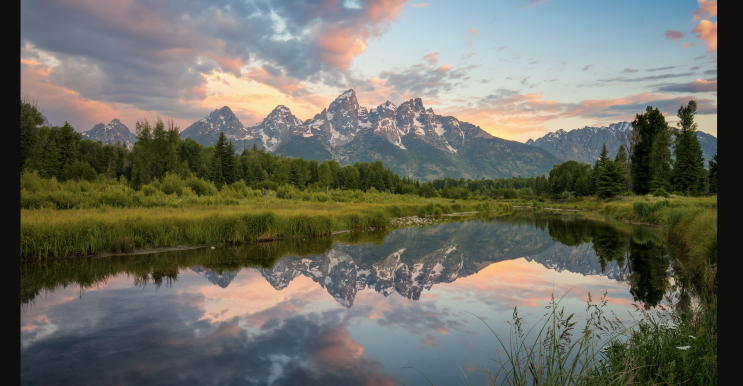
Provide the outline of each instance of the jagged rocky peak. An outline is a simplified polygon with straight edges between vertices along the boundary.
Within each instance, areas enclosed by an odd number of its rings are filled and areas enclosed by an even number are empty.
[[[100,141],[104,144],[115,143],[119,143],[131,149],[137,138],[119,119],[115,118],[107,124],[100,123],[95,125],[92,129],[84,133],[83,136],[95,141]]]

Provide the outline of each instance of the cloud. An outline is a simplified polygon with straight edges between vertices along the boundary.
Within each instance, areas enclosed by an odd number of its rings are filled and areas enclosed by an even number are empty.
[[[622,72],[623,73],[635,73],[639,71],[638,69],[625,68]]]
[[[708,47],[706,53],[711,53],[717,51],[717,21],[713,22],[706,20],[702,20],[692,31],[696,34],[698,38],[702,40]]]
[[[470,53],[462,55],[461,59],[463,60],[467,60],[475,56],[477,54],[473,53]]]
[[[430,3],[425,3],[421,2],[423,3],[411,4],[409,5],[415,8],[421,8],[425,7],[430,6]]]
[[[698,78],[692,82],[687,83],[671,84],[664,85],[657,87],[657,90],[661,92],[674,92],[687,93],[710,92],[717,92],[717,79],[705,80]]]
[[[700,8],[694,12],[694,16],[692,20],[694,22],[704,18],[711,18],[717,16],[717,0],[698,0]]]
[[[698,114],[717,114],[716,100],[686,96],[675,97],[667,94],[643,93],[620,98],[588,99],[572,103],[561,102],[544,99],[542,93],[521,93],[515,90],[499,89],[470,106],[459,106],[441,110],[460,119],[480,126],[491,134],[507,138],[531,132],[544,132],[548,122],[560,119],[573,118],[587,119],[596,122],[611,123],[621,121],[632,120],[635,114],[644,110],[649,105],[657,107],[664,113],[674,115],[681,104],[687,103],[689,99],[695,99],[699,105]]]
[[[681,31],[666,30],[663,34],[666,38],[668,40],[678,40],[682,39],[685,35],[685,33]]]
[[[491,48],[497,51],[495,52],[499,52],[507,48],[508,46],[506,45],[502,45],[504,46],[497,47],[493,47]]]
[[[672,69],[677,67],[679,66],[667,66],[665,67],[653,68],[645,70],[648,71],[652,72],[655,71],[660,71]]]
[[[684,42],[683,45],[684,48],[689,48],[693,46],[694,44],[690,42]]]
[[[529,8],[537,5],[546,3],[551,0],[521,0],[521,1],[526,3],[526,5],[516,7],[516,9],[525,8]]]
[[[424,60],[430,65],[434,65],[438,63],[439,61],[440,60],[436,57],[441,54],[439,53],[441,52],[435,52],[424,55],[423,60]]]
[[[692,71],[699,70],[700,68],[700,66],[694,66],[689,69]]]
[[[592,65],[587,65],[581,70],[583,71],[587,71],[592,67],[594,66]]]
[[[390,93],[387,99],[410,99],[407,97],[425,97],[434,98],[443,92],[449,92],[462,81],[470,79],[467,73],[479,65],[473,65],[455,68],[448,65],[444,65],[437,67],[423,63],[419,63],[410,67],[404,69],[394,68],[380,73],[378,78],[384,81],[384,86],[389,88]],[[424,56],[424,60],[430,64],[437,64],[438,60],[434,62]]]
[[[641,77],[637,78],[617,77],[613,78],[601,79],[597,80],[600,82],[638,82],[655,80],[672,78],[676,77],[689,76],[694,74],[692,73],[680,73],[678,74],[667,74],[652,76]]]
[[[470,28],[472,29],[468,29],[470,36],[477,36],[479,32],[478,31],[476,28]]]
[[[287,0],[271,2],[185,2],[172,0],[159,2],[136,0],[103,4],[90,0],[42,1],[21,3],[21,55],[23,59],[35,60],[43,56],[51,58],[46,81],[76,92],[80,98],[110,104],[125,104],[134,109],[157,111],[162,115],[179,116],[190,114],[193,105],[207,99],[208,77],[216,72],[229,73],[237,78],[255,76],[257,81],[271,86],[279,78],[284,87],[276,90],[296,97],[298,90],[288,87],[290,80],[299,85],[306,81],[336,86],[342,82],[354,59],[365,51],[369,40],[381,36],[402,11],[406,0],[360,0],[357,7],[347,7],[340,1],[298,3]],[[281,72],[271,74],[271,68]]]

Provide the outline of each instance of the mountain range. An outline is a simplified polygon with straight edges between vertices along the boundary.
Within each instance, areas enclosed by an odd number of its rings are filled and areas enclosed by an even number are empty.
[[[227,106],[212,112],[203,119],[194,123],[181,133],[182,138],[189,137],[204,145],[214,144],[221,130],[234,143],[237,151],[250,148],[253,144],[270,152],[320,161],[334,159],[343,165],[381,160],[394,171],[405,176],[426,180],[449,176],[468,178],[485,178],[540,175],[548,172],[557,161],[556,157],[540,148],[495,137],[478,127],[450,116],[437,115],[431,108],[425,109],[420,98],[409,100],[398,106],[389,101],[369,109],[358,104],[356,93],[352,89],[346,91],[314,117],[303,122],[294,116],[286,106],[278,106],[261,122],[251,127],[245,127]]]
[[[126,146],[127,148],[132,149],[134,144],[137,140],[136,135],[129,130],[119,119],[116,118],[107,124],[99,123],[95,125],[92,129],[86,132],[82,133],[83,138],[87,138],[96,141],[101,141],[103,144],[114,143],[118,142]]]
[[[396,173],[425,181],[443,177],[466,178],[505,178],[519,175],[524,177],[548,174],[553,165],[569,160],[592,163],[598,158],[604,142],[611,157],[615,156],[621,144],[616,134],[631,130],[631,122],[620,122],[604,127],[587,127],[570,131],[558,130],[537,139],[521,143],[492,136],[479,127],[450,116],[437,115],[431,108],[425,108],[420,98],[411,99],[398,106],[389,101],[372,108],[360,107],[354,90],[350,89],[339,96],[326,108],[312,118],[303,121],[294,116],[286,106],[278,105],[262,122],[246,128],[227,105],[213,111],[181,132],[181,138],[190,138],[205,146],[214,145],[222,131],[232,141],[238,154],[254,145],[269,152],[297,158],[324,160],[335,159],[342,165],[381,160]],[[83,136],[109,144],[119,141],[131,149],[136,139],[135,135],[116,118],[106,125],[101,122]],[[717,137],[697,131],[706,161],[717,153]]]
[[[604,127],[586,127],[569,131],[560,130],[549,133],[535,140],[529,139],[526,144],[544,149],[554,155],[562,162],[570,160],[592,164],[599,158],[604,142],[606,145],[609,156],[613,159],[618,151],[622,143],[618,138],[618,133],[626,133],[632,129],[632,124],[628,122],[620,122]],[[717,137],[697,130],[697,137],[700,142],[704,156],[706,166],[709,159],[717,153]]]

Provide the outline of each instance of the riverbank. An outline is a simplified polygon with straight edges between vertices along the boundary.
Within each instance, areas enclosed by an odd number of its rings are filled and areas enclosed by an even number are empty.
[[[21,260],[40,260],[73,256],[86,256],[95,254],[129,252],[135,249],[176,246],[232,244],[265,241],[297,236],[317,237],[326,236],[341,230],[388,227],[391,217],[442,215],[460,212],[487,211],[503,214],[513,211],[513,205],[494,202],[451,202],[439,199],[418,199],[417,203],[400,204],[339,202],[308,202],[273,198],[270,203],[260,201],[238,205],[205,205],[182,208],[115,208],[56,210],[21,210]]]
[[[513,383],[528,383],[537,376],[540,384],[565,383],[568,379],[574,384],[679,384],[716,385],[717,379],[717,196],[700,198],[636,196],[608,202],[591,197],[580,199],[571,199],[563,203],[535,203],[529,206],[536,209],[560,210],[571,209],[604,215],[619,221],[660,226],[673,252],[676,281],[673,289],[674,297],[667,297],[664,305],[654,309],[646,309],[640,304],[641,318],[635,325],[626,327],[593,316],[600,315],[601,302],[587,307],[592,312],[585,327],[580,327],[583,332],[572,346],[580,353],[571,357],[562,349],[567,343],[553,336],[545,342],[545,347],[533,347],[523,352],[507,353],[509,365],[515,362],[549,363],[536,368],[525,366],[510,373]],[[601,331],[611,331],[609,343],[598,352],[588,351],[599,341],[594,338]],[[566,319],[553,313],[549,324],[558,329]],[[587,371],[573,372],[576,368],[587,368]],[[579,358],[584,365],[577,366]]]

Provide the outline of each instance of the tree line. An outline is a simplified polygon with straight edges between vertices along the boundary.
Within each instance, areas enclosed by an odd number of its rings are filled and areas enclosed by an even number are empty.
[[[247,186],[275,190],[282,186],[321,191],[328,189],[367,190],[432,197],[464,199],[474,196],[505,198],[543,196],[562,197],[595,195],[602,198],[618,195],[626,191],[642,194],[675,191],[690,194],[717,190],[717,155],[709,163],[709,170],[705,169],[700,145],[695,133],[698,125],[692,121],[697,108],[694,100],[679,109],[679,130],[675,131],[669,127],[660,111],[649,106],[645,113],[637,114],[631,132],[622,138],[623,143],[613,160],[609,156],[605,145],[594,165],[570,161],[555,165],[548,175],[525,178],[519,177],[488,179],[443,178],[425,182],[398,175],[380,161],[342,166],[334,159],[321,162],[269,153],[254,146],[237,155],[233,144],[222,132],[214,145],[204,146],[189,138],[181,139],[179,127],[171,120],[164,122],[158,118],[154,125],[145,119],[135,122],[136,141],[131,151],[121,143],[105,144],[85,138],[66,121],[63,126],[45,127],[40,111],[34,102],[21,100],[21,170],[37,170],[42,177],[60,180],[93,180],[102,175],[106,178],[125,179],[132,188],[138,189],[156,180],[162,181],[167,174],[177,174],[184,179],[194,176],[213,183],[218,189],[242,180]],[[671,157],[671,146],[676,160]]]

